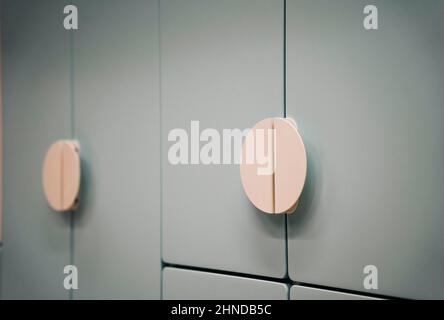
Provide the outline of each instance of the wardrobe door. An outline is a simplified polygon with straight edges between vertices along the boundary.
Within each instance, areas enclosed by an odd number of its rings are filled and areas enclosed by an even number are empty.
[[[368,1],[343,0],[333,1],[309,0],[287,0],[287,115],[296,120],[305,143],[308,155],[308,178],[298,210],[289,220],[289,276],[296,281],[407,298],[444,298],[444,287],[441,280],[444,267],[443,234],[444,214],[444,172],[441,167],[444,162],[444,86],[444,2],[439,0],[372,1],[379,11],[378,30],[365,30],[363,20],[368,14],[362,13]]]
[[[368,297],[368,296],[346,293],[329,290],[314,288],[306,287],[297,285],[291,286],[290,295],[290,300],[379,300],[376,298]]]
[[[2,281],[2,250],[0,247],[0,300],[4,299],[3,298],[2,289],[3,286],[2,285],[3,282]]]
[[[55,213],[48,205],[42,192],[42,163],[47,150],[54,141],[71,137],[70,72],[69,56],[70,51],[69,34],[62,26],[64,1],[49,0],[35,1],[10,0],[2,2],[2,51],[3,115],[3,193],[3,240],[1,276],[2,299],[68,299],[68,292],[63,288],[64,266],[70,264],[70,213]]]
[[[199,121],[200,132],[207,128],[217,129],[222,150],[223,129],[246,129],[264,118],[283,115],[283,1],[265,0],[170,0],[161,2],[161,68],[162,134],[163,260],[169,263],[284,278],[286,272],[284,216],[264,214],[255,209],[246,196],[241,185],[239,168],[237,164],[213,164],[217,162],[223,163],[223,150],[210,165],[201,164],[196,140],[191,143],[191,121]],[[184,129],[187,135],[188,153],[186,161],[179,164],[171,163],[168,155],[177,141],[168,141],[168,136],[175,129]],[[232,152],[229,163],[239,160]],[[231,151],[240,151],[235,147],[231,146]],[[201,147],[209,142],[201,142]]]
[[[80,209],[75,214],[74,247],[74,263],[79,269],[79,289],[74,292],[74,299],[98,298],[103,299],[158,299],[160,295],[160,166],[159,158],[160,144],[158,38],[158,0],[137,0],[129,1],[113,0],[75,1],[79,11],[79,30],[75,31],[73,40],[74,114],[75,134],[80,143],[83,169]]]
[[[167,268],[163,269],[163,299],[170,300],[288,300],[288,288],[286,284],[274,282],[213,273],[173,268]]]

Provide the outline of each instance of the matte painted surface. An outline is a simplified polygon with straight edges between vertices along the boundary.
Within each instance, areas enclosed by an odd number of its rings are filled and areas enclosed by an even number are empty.
[[[3,276],[2,269],[2,249],[0,246],[0,300],[2,300],[2,282],[3,284],[2,277]]]
[[[0,300],[2,300],[2,290],[1,290],[3,282],[2,279],[3,274],[2,271],[2,249],[0,246]]]
[[[182,127],[190,135],[190,120],[200,120],[200,128],[228,129],[233,128],[245,129],[264,118],[283,115],[283,2],[266,0],[194,0],[188,1],[174,0],[161,2],[162,103],[163,209],[163,259],[168,262],[180,264],[278,277],[283,277],[286,273],[284,216],[264,215],[252,205],[242,190],[238,165],[171,165],[167,160],[168,149],[174,143],[167,140],[169,130]]]
[[[74,1],[80,11],[79,30],[74,33],[74,114],[75,134],[81,145],[83,177],[80,207],[75,217],[74,244],[74,261],[79,269],[79,288],[74,294],[74,299],[101,298],[129,298],[140,299],[160,297],[160,166],[159,158],[160,142],[158,51],[158,1],[88,1]]]
[[[360,295],[350,294],[328,290],[298,286],[291,286],[290,295],[290,300],[380,300],[375,298]]]
[[[249,299],[254,300],[288,300],[288,288],[286,284],[240,277],[204,272],[186,270],[168,267],[163,270],[163,299],[170,300],[180,300],[184,299],[197,300],[245,300]]]
[[[3,80],[2,62],[3,64],[2,57],[2,47],[1,22],[2,18],[0,18],[0,244],[2,243],[2,234],[3,226],[2,228],[3,208],[3,95],[2,93],[3,89],[2,78]],[[2,10],[4,6],[0,5],[0,17],[2,16]],[[1,291],[1,269],[0,271],[0,293]],[[1,257],[0,259],[0,270],[1,268]],[[0,297],[1,299],[1,292]]]
[[[69,215],[62,215],[50,209],[46,202],[42,191],[41,178],[42,163],[48,147],[55,139],[70,138],[69,36],[61,26],[60,15],[63,9],[64,1],[3,1],[2,30],[3,51],[4,153],[4,212],[2,264],[2,297],[6,299],[68,299],[68,293],[63,286],[63,267],[69,263]]]
[[[371,292],[407,298],[444,298],[444,288],[442,281],[444,266],[444,234],[441,229],[444,224],[444,172],[441,167],[444,162],[444,91],[442,85],[444,81],[444,1],[373,1],[379,8],[379,31],[365,31],[362,25],[364,5],[369,1],[300,1],[288,0],[287,5],[287,114],[296,120],[307,148],[308,158],[308,180],[298,209],[289,221],[289,275],[295,281],[363,291],[363,267],[370,264],[377,266],[379,271],[379,290]]]

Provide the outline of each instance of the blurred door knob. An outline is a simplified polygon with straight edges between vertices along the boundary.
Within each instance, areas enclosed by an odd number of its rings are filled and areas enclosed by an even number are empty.
[[[43,172],[42,176],[44,193],[48,203],[54,210],[63,212],[75,209],[77,205],[80,186],[80,175],[81,177],[80,165],[79,146],[77,141],[67,140],[60,140],[51,145],[45,156],[43,167]]]

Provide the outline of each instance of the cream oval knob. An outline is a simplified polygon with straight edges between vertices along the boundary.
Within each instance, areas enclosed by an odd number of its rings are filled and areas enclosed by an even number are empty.
[[[43,165],[42,181],[43,183],[43,190],[48,203],[54,210],[63,212],[71,210],[75,208],[77,204],[80,186],[80,175],[81,177],[80,165],[79,146],[76,141],[68,140],[60,140],[51,145],[46,154]]]
[[[304,144],[294,121],[289,118],[269,118],[259,122],[251,129],[247,135],[242,148],[242,157],[240,167],[241,180],[245,192],[250,201],[260,210],[267,213],[291,213],[295,210],[305,182],[307,170],[307,158]]]

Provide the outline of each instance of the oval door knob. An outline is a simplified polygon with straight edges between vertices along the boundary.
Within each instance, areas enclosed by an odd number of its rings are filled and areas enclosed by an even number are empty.
[[[68,211],[74,209],[77,205],[80,186],[80,165],[79,146],[76,141],[68,140],[60,140],[51,145],[46,154],[43,165],[43,172],[42,177],[44,194],[50,206],[57,211]]]
[[[269,118],[259,122],[250,130],[245,139],[242,149],[242,157],[240,167],[241,180],[245,192],[250,201],[260,210],[267,213],[291,213],[295,210],[305,182],[307,169],[307,158],[304,144],[294,121],[289,118]]]

